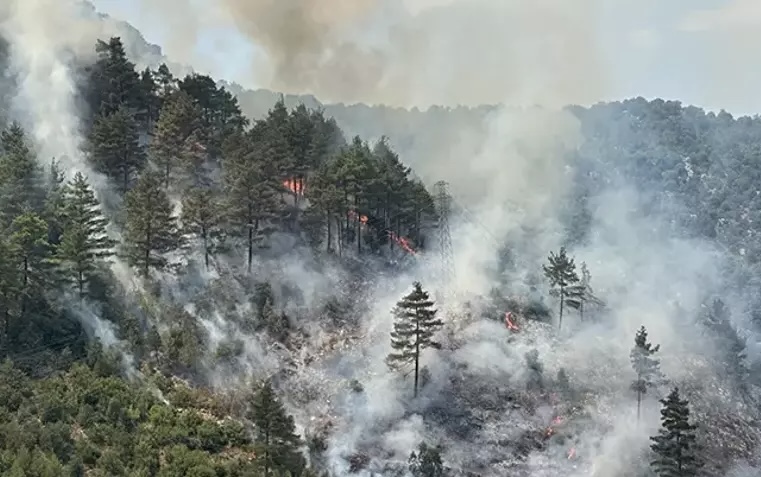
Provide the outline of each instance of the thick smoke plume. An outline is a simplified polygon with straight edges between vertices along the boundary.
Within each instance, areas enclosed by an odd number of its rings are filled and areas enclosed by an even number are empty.
[[[473,104],[505,102],[509,104],[547,104],[584,103],[596,100],[605,93],[605,79],[596,38],[596,27],[603,10],[600,0],[584,0],[570,3],[560,0],[521,1],[517,0],[224,0],[217,2],[182,0],[142,2],[146,17],[152,13],[173,12],[160,18],[178,18],[176,28],[163,30],[172,54],[193,59],[192,50],[205,29],[233,27],[264,52],[251,58],[250,79],[259,85],[291,93],[313,93],[323,101],[360,102],[407,106]]]
[[[560,335],[547,325],[527,323],[515,338],[501,324],[482,320],[462,323],[458,350],[427,353],[424,364],[432,377],[416,401],[410,400],[410,383],[389,372],[382,361],[389,351],[390,309],[417,277],[436,288],[434,254],[405,275],[380,279],[365,291],[371,306],[361,317],[358,343],[297,369],[286,390],[309,389],[317,398],[289,404],[303,429],[324,418],[332,421],[327,458],[336,475],[346,475],[348,455],[367,448],[380,460],[405,462],[412,447],[422,440],[444,444],[446,462],[454,468],[496,461],[484,475],[636,475],[646,466],[647,438],[657,425],[657,403],[647,400],[642,427],[632,428],[636,403],[631,395],[628,356],[635,330],[643,323],[651,329],[653,342],[664,344],[664,369],[670,378],[705,393],[720,377],[709,356],[716,350],[695,330],[694,318],[705,295],[719,291],[722,256],[702,242],[678,237],[661,217],[644,214],[637,185],[617,183],[590,200],[591,239],[569,251],[589,264],[599,297],[609,304],[599,323],[582,323],[571,313]],[[598,100],[610,87],[594,32],[602,1],[520,0],[339,1],[221,0],[208,15],[201,2],[163,0],[143,4],[148,11],[160,8],[191,19],[169,33],[188,35],[171,45],[193,45],[205,27],[233,25],[265,51],[265,62],[252,61],[252,77],[279,90],[316,93],[323,100],[380,102],[401,105],[498,102],[514,105],[544,105],[548,108],[495,109],[481,133],[441,135],[436,153],[407,159],[428,184],[448,179],[460,209],[453,227],[457,271],[456,290],[466,297],[478,297],[499,284],[503,293],[524,296],[531,291],[548,298],[540,270],[547,254],[564,243],[563,217],[576,176],[568,158],[585,143],[576,117],[553,106]],[[18,109],[32,126],[43,155],[68,155],[71,168],[84,167],[72,75],[66,59],[69,52],[88,51],[95,38],[106,32],[83,20],[71,2],[17,0],[1,7],[3,34],[12,42],[14,63],[20,78]],[[526,432],[542,431],[565,403],[554,409],[522,391],[530,378],[524,354],[537,348],[547,377],[566,367],[573,385],[588,392],[575,411],[566,412],[572,430],[570,442],[553,443],[519,463],[500,443],[516,444]],[[325,278],[298,259],[278,262],[282,281],[299,285],[309,308],[324,291]],[[240,331],[219,306],[202,319],[214,346]],[[255,342],[244,352],[248,372],[279,365]],[[162,286],[183,304],[196,289],[171,277],[161,277]],[[497,266],[499,248],[507,244],[515,260],[508,271]],[[236,306],[247,301],[245,287],[228,289]],[[356,378],[365,390],[356,393],[345,383]],[[578,464],[566,457],[570,443],[579,454]],[[343,273],[336,272],[328,288],[337,288]],[[700,413],[709,408],[707,399],[695,403]],[[210,277],[200,277],[197,288],[208,286]],[[289,392],[286,399],[298,400],[297,392]],[[257,264],[263,274],[269,266]]]

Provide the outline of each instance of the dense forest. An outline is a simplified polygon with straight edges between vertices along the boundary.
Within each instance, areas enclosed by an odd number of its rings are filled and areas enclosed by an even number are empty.
[[[2,315],[0,384],[5,398],[0,405],[0,474],[12,476],[115,476],[500,475],[751,475],[760,458],[758,362],[751,354],[757,324],[759,248],[755,159],[761,140],[760,119],[709,113],[671,101],[637,99],[565,111],[579,121],[585,141],[562,157],[573,176],[573,186],[559,208],[563,239],[525,271],[519,244],[503,240],[490,292],[453,309],[446,294],[416,277],[439,260],[442,230],[447,214],[424,161],[432,155],[427,142],[469,127],[480,134],[494,108],[433,109],[426,112],[297,104],[289,107],[281,96],[260,119],[244,115],[237,94],[204,74],[175,77],[167,66],[138,70],[118,36],[94,45],[95,61],[80,69],[84,146],[75,169],[62,167],[63,158],[39,157],[33,135],[4,102],[0,155],[0,304]],[[636,288],[639,277],[619,276],[620,283],[597,283],[609,264],[585,259],[600,230],[595,199],[624,184],[639,190],[636,217],[658,217],[666,235],[714,244],[726,258],[706,281],[721,282],[695,292],[695,310],[684,297],[672,306],[689,327],[677,341],[663,326],[627,328],[625,344],[606,345],[599,340],[613,335],[623,303],[615,286]],[[525,278],[530,287],[513,288],[506,276]],[[9,74],[4,92],[20,87]],[[530,242],[542,231],[525,230]]]

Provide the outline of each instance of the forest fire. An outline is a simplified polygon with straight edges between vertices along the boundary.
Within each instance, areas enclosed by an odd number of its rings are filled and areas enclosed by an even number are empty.
[[[293,193],[297,195],[304,195],[304,187],[303,180],[293,179],[287,179],[283,181],[283,186],[287,189]]]
[[[361,214],[356,214],[358,213],[354,210],[348,210],[348,215],[351,220],[357,220],[357,219],[363,224],[367,224],[369,219],[368,216]]]
[[[514,318],[512,314],[512,312],[505,312],[505,325],[507,329],[511,331],[518,332],[519,328],[514,320]]]
[[[409,241],[407,238],[398,236],[398,235],[391,231],[389,231],[389,237],[407,252],[413,255],[417,253],[412,247],[409,243]]]

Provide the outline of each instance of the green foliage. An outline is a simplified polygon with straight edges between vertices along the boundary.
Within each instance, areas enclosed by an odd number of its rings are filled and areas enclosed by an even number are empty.
[[[80,297],[84,297],[87,285],[92,279],[97,269],[98,261],[113,255],[113,249],[116,243],[108,238],[106,230],[108,220],[103,217],[100,211],[100,205],[86,178],[81,173],[77,173],[67,185],[63,194],[63,233],[60,245],[57,250],[56,258],[62,266],[64,271],[64,278],[75,285]]]
[[[161,270],[166,266],[167,261],[164,254],[179,247],[179,233],[171,204],[158,175],[148,172],[141,176],[135,188],[128,193],[125,201],[127,216],[127,223],[124,246],[126,257],[131,264],[139,268],[140,273],[144,276],[148,276],[152,268]]]
[[[205,147],[202,142],[201,131],[202,125],[200,108],[195,105],[191,97],[181,89],[166,99],[159,115],[150,149],[152,159],[159,168],[163,183],[165,188],[169,188],[176,169],[179,165],[183,172],[182,176],[183,182],[190,186],[196,187],[204,184],[203,164],[205,159]]]
[[[431,347],[438,347],[437,343],[433,341],[434,334],[443,327],[443,321],[436,318],[437,310],[433,309],[434,304],[427,291],[424,290],[419,282],[414,282],[412,292],[404,297],[397,304],[393,312],[395,319],[391,336],[391,346],[393,350],[386,359],[388,365],[393,369],[399,370],[410,364],[414,364],[414,395],[417,396],[419,380],[419,362],[422,351]]]
[[[210,257],[214,251],[222,233],[223,215],[224,211],[218,199],[213,190],[203,187],[190,188],[184,195],[182,205],[182,220],[184,233],[200,238],[202,243],[205,267],[209,270],[210,262]]]
[[[96,170],[108,176],[116,182],[121,193],[127,193],[134,179],[142,169],[145,163],[145,152],[139,142],[139,136],[138,125],[126,107],[122,107],[110,113],[104,113],[97,117],[90,132],[88,147],[90,158]]]
[[[666,399],[661,400],[663,407],[661,411],[661,427],[657,436],[651,437],[651,449],[655,455],[650,465],[659,477],[695,477],[702,466],[696,447],[696,426],[690,423],[689,401],[681,399],[678,388],[674,388]]]
[[[224,177],[227,200],[225,207],[231,225],[237,228],[246,239],[247,247],[247,265],[250,272],[253,262],[255,247],[261,244],[265,237],[272,232],[271,222],[277,215],[279,208],[276,192],[279,186],[271,172],[272,163],[267,161],[265,146],[253,140],[252,134],[239,134],[230,139],[227,144],[228,151],[224,164]]]
[[[239,458],[234,456],[252,456],[254,448],[241,424],[211,416],[203,409],[174,409],[163,403],[149,389],[138,383],[130,383],[118,377],[100,375],[90,368],[78,364],[63,375],[32,382],[8,362],[0,366],[0,388],[6,397],[0,404],[0,471],[3,475],[56,476],[83,475],[113,476],[126,475],[164,475],[168,476],[203,475],[255,475],[257,464],[252,460]],[[238,469],[239,474],[227,474],[227,469]]]
[[[44,199],[42,172],[37,164],[35,156],[30,147],[25,133],[19,124],[14,123],[0,133],[0,220],[0,226],[7,227],[14,218],[25,212],[39,211]]]
[[[263,471],[265,476],[269,476],[271,471],[288,471],[298,476],[305,467],[303,459],[299,452],[299,448],[302,444],[301,440],[295,432],[295,427],[293,417],[287,414],[282,404],[275,394],[271,383],[267,380],[256,394],[252,403],[249,417],[254,425],[254,441],[257,446],[258,461]]]

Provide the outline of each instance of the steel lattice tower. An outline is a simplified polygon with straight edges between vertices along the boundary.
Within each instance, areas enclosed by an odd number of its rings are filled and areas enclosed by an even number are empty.
[[[441,257],[441,268],[442,276],[448,286],[451,282],[454,276],[454,256],[449,224],[449,220],[452,202],[452,198],[448,191],[448,184],[444,181],[439,181],[434,185],[435,199],[438,218],[439,246],[439,250]]]

